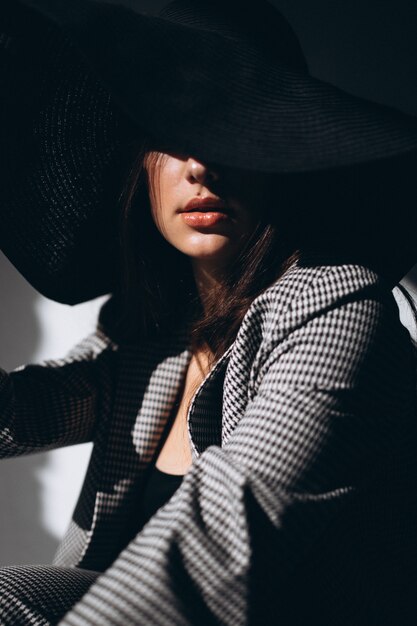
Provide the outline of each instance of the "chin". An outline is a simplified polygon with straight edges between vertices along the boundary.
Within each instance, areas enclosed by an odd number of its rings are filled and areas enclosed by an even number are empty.
[[[223,260],[231,256],[234,247],[229,239],[222,237],[210,237],[203,241],[191,242],[190,245],[183,246],[183,252],[188,256],[195,260],[208,261]]]
[[[231,256],[231,250],[226,248],[217,249],[192,250],[185,251],[185,254],[195,261],[208,262],[218,262],[220,263],[229,260]]]

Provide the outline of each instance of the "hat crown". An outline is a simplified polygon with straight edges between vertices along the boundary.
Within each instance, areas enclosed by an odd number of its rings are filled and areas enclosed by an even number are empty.
[[[158,13],[160,17],[179,24],[215,33],[242,41],[248,46],[254,46],[264,54],[272,56],[275,61],[281,62],[304,71],[307,69],[307,63],[298,40],[292,28],[286,19],[275,7],[265,0],[241,3],[236,0],[209,0],[173,0]]]

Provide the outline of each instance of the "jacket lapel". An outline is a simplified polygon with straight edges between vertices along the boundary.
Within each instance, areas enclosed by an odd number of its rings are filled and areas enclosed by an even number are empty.
[[[120,545],[124,542],[127,518],[138,495],[138,489],[145,470],[153,457],[182,385],[191,355],[188,343],[188,337],[183,331],[163,341],[153,342],[140,346],[127,346],[121,348],[120,368],[112,420],[106,440],[102,442],[101,458],[103,462],[102,472],[99,478],[92,523],[81,563],[85,567],[105,569],[117,555]]]

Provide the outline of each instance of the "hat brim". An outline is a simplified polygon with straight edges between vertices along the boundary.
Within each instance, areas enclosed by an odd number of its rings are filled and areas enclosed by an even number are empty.
[[[167,148],[198,155],[208,161],[249,170],[268,172],[299,172],[333,168],[385,158],[417,149],[417,120],[397,110],[353,96],[298,69],[280,63],[246,42],[197,27],[191,27],[159,17],[150,16],[119,5],[73,0],[64,11],[60,2],[42,2],[48,4],[47,14],[67,33],[94,72],[102,81],[118,105],[138,127],[149,133]]]
[[[191,154],[206,161],[243,169],[298,176],[380,162],[384,174],[389,160],[408,159],[414,165],[417,148],[417,120],[392,109],[364,101],[297,70],[260,58],[257,52],[235,40],[132,11],[124,7],[73,0],[70,4],[56,0],[35,0],[36,10],[8,0],[1,9],[4,27],[1,40],[2,72],[6,96],[1,117],[4,185],[0,200],[3,223],[0,246],[26,278],[49,298],[68,303],[80,302],[117,288],[119,261],[116,207],[124,176],[128,137],[135,133],[153,137],[161,149]],[[412,263],[409,253],[394,273],[398,280]],[[409,194],[400,201],[409,210],[411,206]]]
[[[0,233],[0,248],[33,287],[48,298],[67,304],[76,304],[109,292],[117,287],[119,274],[119,257],[117,205],[126,165],[126,137],[132,132],[98,79],[92,73],[60,30],[40,13],[12,0],[0,6],[0,82],[2,95],[0,113],[0,211],[2,222]]]

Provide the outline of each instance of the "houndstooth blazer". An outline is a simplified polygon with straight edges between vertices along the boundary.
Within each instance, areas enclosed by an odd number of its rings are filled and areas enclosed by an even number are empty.
[[[301,260],[251,304],[233,344],[211,370],[193,397],[187,421],[194,463],[176,493],[138,533],[137,520],[145,470],[153,460],[182,383],[191,355],[187,335],[183,332],[139,345],[116,345],[102,325],[64,359],[27,367],[0,378],[1,426],[0,452],[3,457],[93,440],[94,446],[84,485],[69,528],[56,556],[55,570],[100,572],[89,590],[60,623],[67,626],[192,625],[208,624],[243,625],[401,625],[417,623],[417,429],[414,357],[408,333],[399,322],[398,309],[389,289],[377,274],[361,265],[330,265]],[[65,596],[65,587],[51,583],[50,597]]]

